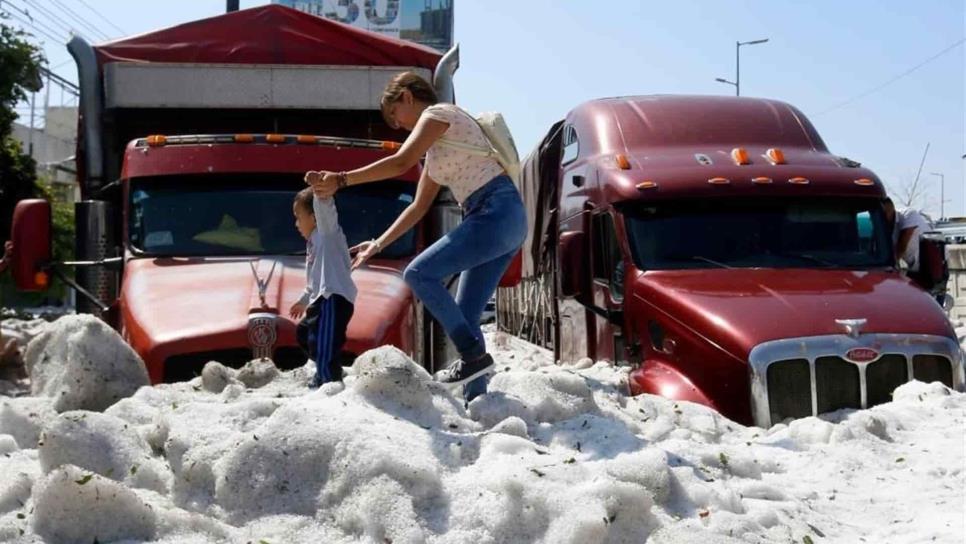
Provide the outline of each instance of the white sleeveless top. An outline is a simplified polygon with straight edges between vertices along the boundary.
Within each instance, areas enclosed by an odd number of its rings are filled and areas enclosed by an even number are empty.
[[[426,155],[426,166],[429,176],[436,182],[449,188],[458,202],[462,204],[473,192],[503,172],[503,168],[495,159],[473,155],[461,150],[434,143]],[[423,110],[422,116],[434,120],[450,125],[442,136],[449,140],[486,148],[490,145],[478,124],[468,115],[452,104],[435,104]]]

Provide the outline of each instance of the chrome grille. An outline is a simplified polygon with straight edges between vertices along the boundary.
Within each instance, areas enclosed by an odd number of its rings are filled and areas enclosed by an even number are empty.
[[[836,335],[779,340],[760,344],[751,351],[750,362],[753,418],[757,425],[767,427],[788,418],[799,418],[845,408],[865,408],[890,401],[895,388],[913,378],[925,382],[939,381],[950,387],[962,390],[964,381],[962,354],[954,339],[939,336],[919,335],[866,334],[855,337]],[[855,363],[844,357],[853,348],[870,348],[880,355],[869,363]]]
[[[873,406],[887,402],[892,401],[892,393],[896,387],[908,381],[908,362],[905,356],[898,354],[888,354],[867,365],[865,370],[867,389],[867,406]]]
[[[948,386],[952,381],[952,369],[947,360],[943,357],[935,355],[917,355],[913,357],[913,374],[916,379],[925,382],[940,381]]]
[[[845,408],[860,408],[862,404],[859,366],[836,356],[823,356],[815,359],[815,390],[817,409],[818,414]]]
[[[801,383],[809,383],[811,379],[809,364],[807,359],[795,359],[791,360],[778,361],[769,366],[767,379],[771,402],[770,407],[771,416],[773,421],[780,421],[786,417],[806,417],[812,413],[812,403],[810,389],[801,387]]]

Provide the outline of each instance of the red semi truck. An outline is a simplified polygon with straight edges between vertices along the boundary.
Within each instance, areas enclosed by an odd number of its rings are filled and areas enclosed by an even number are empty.
[[[255,357],[268,356],[285,369],[304,363],[287,310],[304,289],[304,242],[294,228],[291,203],[306,170],[349,170],[390,154],[406,135],[392,130],[382,121],[378,103],[384,84],[399,71],[413,70],[434,81],[443,100],[453,101],[452,76],[459,62],[456,48],[444,55],[412,43],[390,39],[275,4],[231,13],[95,46],[75,37],[68,46],[77,63],[81,90],[77,161],[82,200],[76,206],[78,310],[99,313],[119,330],[146,362],[153,383],[190,378],[210,359],[237,366]],[[400,273],[419,250],[459,221],[458,206],[443,194],[428,217],[353,276],[360,290],[343,357],[349,359],[367,349],[392,343],[432,369],[453,356],[440,329],[412,296]],[[341,224],[351,245],[378,236],[412,200],[419,174],[416,168],[397,179],[350,189],[336,195]],[[37,273],[49,256],[49,215],[45,202],[23,202],[13,228],[17,239],[16,276],[22,288],[42,288],[45,278]]]
[[[522,188],[533,229],[524,247],[523,282],[498,294],[498,321],[503,329],[554,350],[559,360],[602,359],[633,365],[628,384],[632,393],[649,393],[705,404],[740,422],[767,426],[783,420],[848,408],[862,408],[888,401],[894,388],[908,380],[939,381],[961,390],[964,380],[962,353],[947,317],[928,290],[943,285],[942,241],[924,240],[919,286],[896,269],[889,229],[882,212],[883,185],[874,173],[847,159],[831,154],[807,118],[792,106],[778,101],[737,97],[641,96],[594,100],[578,106],[554,126],[524,162]]]

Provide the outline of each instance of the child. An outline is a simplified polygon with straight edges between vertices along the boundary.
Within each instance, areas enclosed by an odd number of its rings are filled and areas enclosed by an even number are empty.
[[[304,311],[305,317],[298,324],[296,334],[299,344],[316,364],[316,374],[309,387],[317,388],[324,383],[343,380],[340,353],[346,339],[346,329],[353,313],[357,290],[350,276],[351,264],[346,238],[338,223],[337,211],[333,198],[314,198],[311,188],[305,188],[297,194],[293,204],[296,228],[307,241],[306,272],[307,286],[301,297],[290,309],[290,316],[297,319]]]

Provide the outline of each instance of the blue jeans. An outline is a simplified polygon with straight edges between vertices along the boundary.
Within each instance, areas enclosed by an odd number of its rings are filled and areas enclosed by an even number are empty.
[[[509,177],[502,175],[494,178],[471,194],[462,205],[464,217],[462,223],[416,257],[405,270],[404,278],[413,291],[444,329],[448,337],[453,341],[463,360],[473,360],[487,353],[479,322],[486,304],[495,291],[510,262],[524,241],[527,229],[526,213],[519,193]],[[461,272],[458,290],[455,300],[443,285],[444,280]]]

